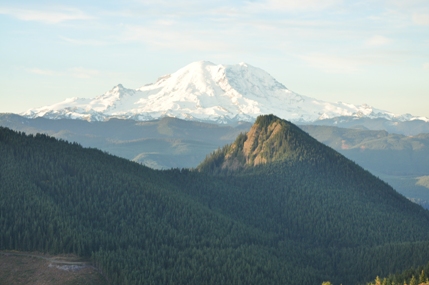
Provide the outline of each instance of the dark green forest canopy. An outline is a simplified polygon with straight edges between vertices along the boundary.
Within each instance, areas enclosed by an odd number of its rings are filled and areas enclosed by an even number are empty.
[[[394,285],[401,285],[405,284],[412,285],[429,285],[429,263],[425,264],[427,265],[410,268],[399,273],[394,274],[390,274],[389,276],[381,278],[377,276],[372,282],[366,283],[366,285],[381,285],[385,284]]]
[[[157,171],[94,149],[89,149],[43,135],[29,136],[0,127],[0,249],[9,249],[58,253],[74,253],[92,258],[94,263],[107,275],[111,284],[318,284],[327,279],[334,283],[353,284],[370,280],[377,275],[385,275],[413,266],[423,265],[428,261],[429,237],[429,215],[425,210],[405,199],[386,184],[302,132],[296,135],[295,126],[286,122],[289,129],[287,150],[293,152],[283,156],[278,150],[273,150],[275,159],[267,163],[215,175],[211,172],[180,169]]]

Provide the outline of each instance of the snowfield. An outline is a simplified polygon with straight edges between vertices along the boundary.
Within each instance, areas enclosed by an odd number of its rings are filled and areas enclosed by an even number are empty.
[[[62,102],[48,106],[29,110],[21,114],[29,118],[43,117],[51,119],[59,119],[66,118],[93,121],[102,121],[114,118],[131,119],[141,121],[152,120],[167,116],[188,120],[209,121],[220,123],[231,123],[241,121],[253,122],[258,115],[265,114],[274,114],[284,119],[299,123],[305,123],[342,116],[377,118],[382,118],[395,121],[408,121],[417,119],[429,122],[429,118],[421,117],[415,117],[409,114],[399,116],[387,111],[376,109],[365,104],[359,106],[340,102],[332,103],[323,101],[294,93],[263,70],[245,63],[234,65],[218,65],[205,61],[198,61],[190,64],[171,74],[160,77],[155,83],[145,85],[137,89],[127,89],[120,84],[104,94],[91,99],[79,98],[69,98]]]

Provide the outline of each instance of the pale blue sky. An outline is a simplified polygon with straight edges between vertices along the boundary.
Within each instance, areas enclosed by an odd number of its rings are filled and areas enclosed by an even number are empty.
[[[17,112],[58,102],[70,97],[92,98],[107,91],[120,82],[127,88],[138,88],[197,60],[207,60],[215,63],[230,64],[245,62],[265,70],[294,92],[326,101],[341,101],[356,104],[367,104],[399,114],[409,113],[429,117],[429,0],[365,0],[359,1],[323,0],[308,0],[198,1],[194,0],[160,1],[151,0],[117,1],[36,1],[8,0],[0,2],[0,112]]]

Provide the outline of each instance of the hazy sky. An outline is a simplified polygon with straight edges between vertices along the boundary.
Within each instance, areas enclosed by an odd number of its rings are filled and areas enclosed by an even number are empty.
[[[61,101],[69,97],[91,98],[104,93],[120,82],[127,88],[139,88],[194,61],[206,60],[219,64],[233,64],[244,62],[263,69],[296,93],[332,102],[341,101],[356,104],[367,104],[399,114],[407,113],[429,117],[429,0],[364,0],[360,1],[322,0],[260,0],[239,1],[209,0],[205,1],[183,0],[170,1],[156,0],[80,1],[37,1],[7,0],[0,3],[0,112],[21,112],[33,107],[39,107]]]

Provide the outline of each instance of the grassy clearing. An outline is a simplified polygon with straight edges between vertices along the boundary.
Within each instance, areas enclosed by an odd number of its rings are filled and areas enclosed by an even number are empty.
[[[44,284],[51,285],[104,285],[108,284],[102,275],[93,267],[75,256],[54,256],[44,255],[40,253],[19,252],[15,252],[0,251],[0,284],[20,285],[29,284],[39,285]],[[74,264],[77,262],[82,263],[72,269],[63,265]]]

